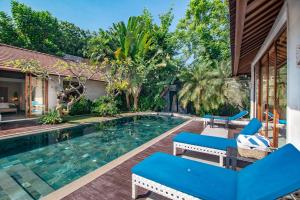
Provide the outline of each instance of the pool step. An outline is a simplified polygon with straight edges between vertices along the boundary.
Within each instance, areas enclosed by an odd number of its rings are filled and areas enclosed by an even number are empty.
[[[6,170],[7,174],[15,180],[19,185],[23,187],[23,189],[35,199],[38,199],[54,191],[50,186],[32,171],[28,168],[21,164],[20,164],[13,166]]]
[[[1,171],[0,172],[0,199],[3,200],[11,200],[9,199],[16,200],[33,200],[33,199],[17,182],[3,170]]]

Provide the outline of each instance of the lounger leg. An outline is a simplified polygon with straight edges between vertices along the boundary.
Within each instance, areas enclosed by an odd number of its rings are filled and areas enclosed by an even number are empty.
[[[132,184],[132,199],[136,199],[137,197],[137,187],[134,183],[133,181]]]
[[[219,163],[222,168],[223,166],[224,163],[223,162],[224,157],[223,156],[219,156]]]
[[[173,142],[173,155],[176,156],[177,154],[176,150],[176,146]]]

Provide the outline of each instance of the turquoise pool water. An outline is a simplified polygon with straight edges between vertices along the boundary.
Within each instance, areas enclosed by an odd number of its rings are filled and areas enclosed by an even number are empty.
[[[137,147],[184,122],[185,120],[181,118],[168,117],[162,116],[133,116],[92,125],[88,125],[43,133],[35,135],[19,137],[11,139],[0,140],[0,199],[10,199],[8,192],[4,190],[6,186],[1,185],[1,178],[8,177],[12,178],[11,185],[17,187],[18,185],[29,194],[30,198],[36,199],[71,182],[92,171],[102,166]]]

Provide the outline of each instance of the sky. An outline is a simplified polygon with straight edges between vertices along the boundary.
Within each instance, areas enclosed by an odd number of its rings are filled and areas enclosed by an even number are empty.
[[[159,23],[159,15],[167,11],[171,8],[173,8],[174,20],[170,30],[175,30],[177,22],[184,17],[189,0],[18,0],[18,1],[26,4],[36,10],[47,10],[54,16],[61,20],[68,21],[84,29],[87,29],[92,31],[96,31],[100,28],[106,29],[110,27],[114,22],[125,21],[125,23],[130,16],[140,15],[145,7],[147,8],[153,16],[156,23]],[[4,11],[11,15],[10,8],[10,0],[0,0],[0,11]]]

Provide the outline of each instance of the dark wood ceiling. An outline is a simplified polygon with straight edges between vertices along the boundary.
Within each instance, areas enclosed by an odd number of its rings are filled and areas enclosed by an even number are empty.
[[[232,57],[232,71],[234,76],[244,74],[250,74],[251,70],[251,64],[261,46],[265,40],[271,29],[283,5],[284,0],[229,0],[230,24],[231,49]]]

